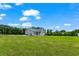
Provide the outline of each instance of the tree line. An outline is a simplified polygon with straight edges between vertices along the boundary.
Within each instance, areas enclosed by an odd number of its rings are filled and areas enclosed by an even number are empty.
[[[52,36],[50,35],[57,36],[78,36],[79,30],[79,29],[78,29],[71,31],[61,30],[59,31],[57,30],[53,32],[51,29],[47,29],[46,31],[46,35]]]
[[[27,28],[19,28],[6,25],[2,25],[1,23],[0,28],[0,34],[10,34],[23,35],[25,34],[25,30],[27,30]],[[53,31],[52,29],[48,29],[46,30],[45,31],[45,35],[52,36],[77,36],[78,32],[79,34],[79,29],[78,29],[71,31],[67,32],[66,30],[62,30],[58,31],[59,30]],[[41,28],[39,27],[31,27],[34,28]]]
[[[14,34],[18,35],[19,34],[20,35],[25,34],[25,28],[21,28],[13,27],[6,25],[0,25],[0,34]]]

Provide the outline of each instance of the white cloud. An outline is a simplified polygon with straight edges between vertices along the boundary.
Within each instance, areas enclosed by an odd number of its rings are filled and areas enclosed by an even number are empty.
[[[6,14],[0,14],[0,20],[4,19],[3,18],[4,16],[5,18]]]
[[[27,23],[22,23],[22,26],[25,27],[31,27],[33,25],[29,22],[25,22]]]
[[[39,16],[40,14],[41,13],[37,10],[32,9],[28,10],[25,10],[23,13],[24,16]]]
[[[28,17],[22,17],[21,16],[20,21],[24,21],[29,20]]]
[[[8,9],[12,8],[12,6],[8,4],[0,3],[0,9]]]
[[[71,24],[64,24],[64,26],[71,26]]]
[[[40,15],[40,11],[38,10],[31,9],[29,10],[21,11],[23,12],[23,16],[30,17],[28,16],[32,16],[36,18],[34,19],[38,19],[36,20],[41,19]]]
[[[0,17],[0,20],[2,20],[2,17]]]
[[[39,16],[36,17],[37,21],[38,20],[42,18]]]
[[[6,16],[6,14],[0,14],[0,17],[2,17]]]
[[[23,5],[23,3],[17,3],[14,5],[18,6]]]
[[[11,24],[11,23],[7,25],[15,27],[21,25],[19,24]]]
[[[55,28],[60,28],[60,26],[56,26]]]

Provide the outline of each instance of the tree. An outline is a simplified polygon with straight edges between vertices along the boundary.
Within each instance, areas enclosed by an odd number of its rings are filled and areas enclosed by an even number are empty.
[[[71,33],[72,36],[77,36],[77,33],[79,33],[79,29],[78,29],[71,31]]]
[[[61,30],[60,32],[67,32],[65,30]]]
[[[52,35],[52,30],[51,29],[47,29],[46,34],[47,35]]]
[[[58,33],[60,31],[56,30],[55,32]]]
[[[23,28],[19,28],[6,25],[0,25],[0,34],[25,34],[25,29]]]

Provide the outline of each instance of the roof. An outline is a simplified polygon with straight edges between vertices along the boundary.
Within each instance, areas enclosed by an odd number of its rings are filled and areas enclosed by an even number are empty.
[[[44,29],[42,28],[29,28],[25,31],[30,30],[36,32],[44,31]]]

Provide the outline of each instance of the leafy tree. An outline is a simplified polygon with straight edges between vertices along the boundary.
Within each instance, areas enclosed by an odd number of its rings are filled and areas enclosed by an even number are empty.
[[[6,25],[2,25],[1,23],[0,28],[0,34],[25,34],[25,29],[23,28],[19,28],[13,27]]]
[[[46,34],[47,35],[52,35],[52,30],[51,29],[47,29]]]
[[[60,32],[67,32],[65,30],[61,30]]]

